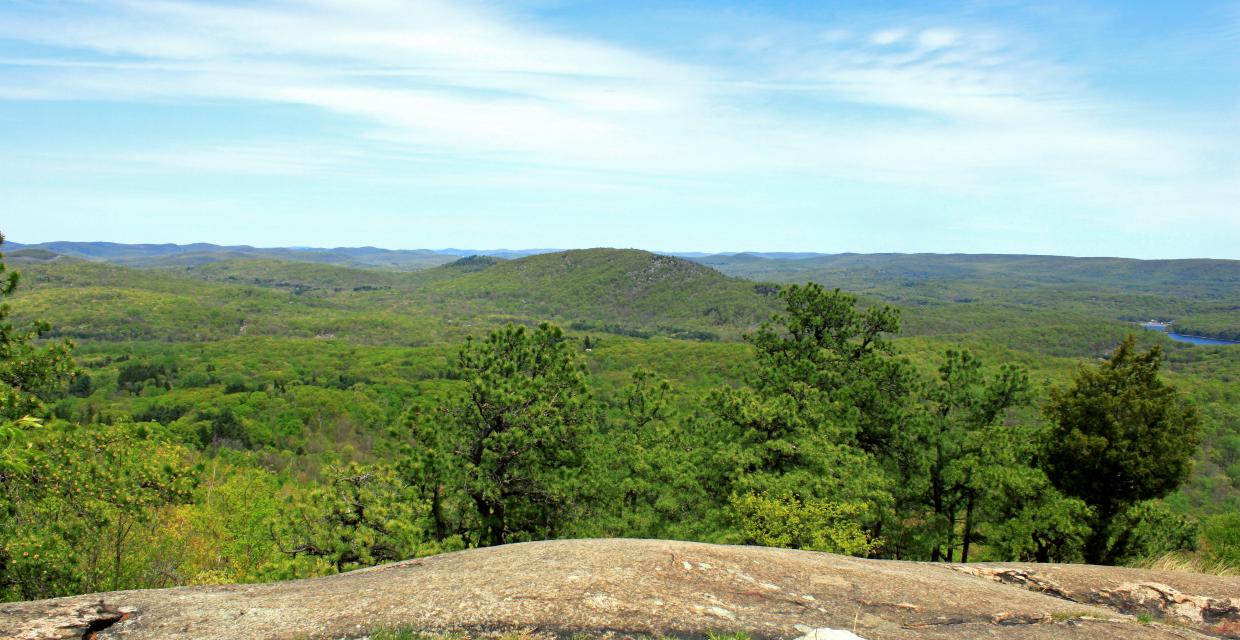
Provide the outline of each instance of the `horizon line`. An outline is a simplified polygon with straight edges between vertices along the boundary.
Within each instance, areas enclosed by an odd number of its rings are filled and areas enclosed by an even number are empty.
[[[104,240],[55,240],[39,242],[21,242],[12,240],[6,236],[0,247],[0,254],[5,251],[4,245],[19,245],[18,249],[60,244],[90,244],[134,247],[149,246],[191,247],[195,245],[207,245],[224,249],[280,250],[316,252],[326,252],[355,249],[369,249],[393,252],[429,252],[441,255],[485,255],[497,253],[523,253],[528,255],[599,249],[634,250],[677,257],[705,257],[750,255],[765,258],[770,255],[801,255],[807,257],[822,257],[848,255],[870,255],[914,256],[919,255],[1041,257],[1080,259],[1111,259],[1145,261],[1212,260],[1240,263],[1240,259],[1207,257],[1175,258],[1142,258],[1114,255],[1076,255],[1041,253],[936,251],[840,251],[836,252],[809,250],[760,250],[756,249],[713,251],[691,250],[664,250],[600,245],[563,248],[543,247],[482,249],[451,246],[435,249],[427,247],[403,248],[391,248],[374,245],[340,246],[335,247],[300,245],[261,246],[246,244],[223,244],[201,241],[185,243],[169,242],[119,242]]]

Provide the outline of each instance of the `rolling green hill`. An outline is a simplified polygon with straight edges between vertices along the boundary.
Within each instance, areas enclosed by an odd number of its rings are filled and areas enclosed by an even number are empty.
[[[736,328],[754,327],[771,313],[773,288],[726,276],[717,271],[683,259],[635,250],[589,249],[537,255],[509,261],[491,263],[481,270],[457,264],[427,272],[424,277],[436,278],[427,288],[438,295],[480,300],[515,313],[570,322],[583,329],[650,330],[675,336],[715,338],[721,332],[734,333]]]
[[[1174,320],[1177,326],[1193,327],[1207,336],[1221,337],[1240,334],[1240,260],[1143,260],[1020,255],[902,254],[845,254],[797,259],[773,259],[746,254],[695,259],[730,275],[782,283],[812,281],[874,297],[904,308],[907,330],[920,335],[952,335],[981,334],[1017,348],[1031,348],[1058,355],[1077,355],[1061,337],[1072,336],[1071,342],[1090,339],[1094,354],[1101,354],[1137,322],[1154,318]]]
[[[693,259],[727,273],[753,278],[805,280],[806,276],[837,281],[842,288],[860,290],[913,281],[967,283],[987,283],[999,278],[1016,285],[1053,284],[1107,285],[1130,291],[1162,292],[1172,287],[1240,288],[1240,261],[1200,259],[1174,260],[1142,260],[1118,258],[1082,258],[1057,256],[992,254],[839,254],[790,259],[777,259],[744,253],[728,256],[720,255]]]
[[[209,340],[239,334],[302,337],[326,336],[366,343],[425,344],[509,322],[554,321],[584,331],[608,332],[643,337],[658,335],[704,340],[734,339],[771,313],[773,288],[730,277],[686,260],[639,251],[603,249],[545,254],[507,261],[486,257],[468,257],[440,267],[409,273],[280,260],[245,258],[179,266],[140,269],[50,254],[42,250],[26,249],[10,254],[13,265],[25,272],[26,285],[20,293],[19,317],[46,317],[62,336],[95,339]]]

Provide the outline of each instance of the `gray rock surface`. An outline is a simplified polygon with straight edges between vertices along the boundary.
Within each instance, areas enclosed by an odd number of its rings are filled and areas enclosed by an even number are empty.
[[[915,638],[1102,639],[1240,638],[1240,579],[1108,567],[1012,564],[943,565],[861,559],[803,551],[650,540],[574,540],[518,544],[406,561],[324,578],[257,585],[210,586],[110,593],[0,605],[0,637],[28,640],[55,638],[279,639],[358,638],[375,629],[401,627],[479,635],[518,631],[534,636],[607,635],[700,637],[708,632],[744,631],[756,638],[795,639],[815,630],[844,630],[869,640]]]

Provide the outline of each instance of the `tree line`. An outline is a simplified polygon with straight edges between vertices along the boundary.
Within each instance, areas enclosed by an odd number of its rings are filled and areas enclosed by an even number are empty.
[[[1129,336],[1103,361],[1082,365],[1068,383],[1039,394],[1023,369],[1012,365],[988,366],[968,350],[946,350],[934,376],[922,376],[890,341],[901,325],[898,310],[879,304],[862,309],[853,295],[811,284],[780,289],[781,310],[747,337],[754,358],[746,379],[680,398],[673,384],[641,369],[612,397],[599,398],[577,342],[552,325],[506,327],[462,344],[452,368],[453,387],[437,402],[412,405],[391,431],[394,451],[372,463],[338,465],[313,486],[291,487],[219,443],[245,435],[231,431],[185,441],[157,421],[86,425],[48,419],[47,402],[81,383],[67,342],[39,341],[44,325],[21,331],[9,322],[7,304],[0,310],[0,594],[19,599],[184,582],[176,562],[219,568],[195,573],[189,581],[243,581],[328,573],[439,551],[561,537],[625,536],[769,545],[886,558],[941,561],[1008,560],[1119,563],[1193,545],[1193,525],[1158,502],[1185,480],[1201,436],[1199,421],[1190,404],[1159,377],[1162,355],[1157,347],[1142,351]],[[125,380],[129,393],[150,379],[163,386],[165,369],[132,367]],[[10,272],[0,296],[10,296],[18,280]]]

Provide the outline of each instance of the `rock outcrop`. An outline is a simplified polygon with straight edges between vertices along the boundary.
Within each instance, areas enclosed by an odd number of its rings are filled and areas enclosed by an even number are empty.
[[[870,640],[914,638],[1097,639],[1240,638],[1240,579],[1092,566],[996,564],[949,565],[871,560],[800,551],[649,540],[579,540],[518,544],[406,561],[324,578],[257,585],[208,586],[120,592],[0,605],[0,637],[27,640],[58,638],[247,639],[361,638],[379,627],[483,635],[517,631],[536,636],[600,635],[698,638],[709,632],[745,632],[755,638],[850,637],[845,632]]]

